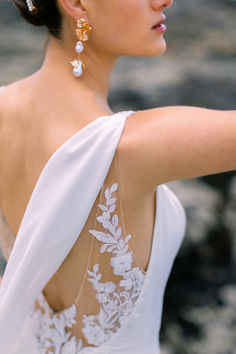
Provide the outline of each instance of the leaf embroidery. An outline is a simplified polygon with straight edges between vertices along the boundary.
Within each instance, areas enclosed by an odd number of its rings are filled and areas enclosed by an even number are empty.
[[[143,271],[137,267],[132,268],[133,258],[133,252],[128,252],[128,242],[131,238],[131,235],[127,235],[125,239],[121,238],[121,228],[119,225],[119,217],[115,214],[111,219],[111,213],[116,209],[116,198],[111,195],[116,191],[118,186],[117,184],[113,184],[110,189],[108,187],[105,192],[106,201],[105,205],[99,203],[98,205],[102,212],[102,215],[97,217],[98,222],[100,222],[104,228],[106,232],[99,232],[95,230],[88,231],[100,241],[103,243],[100,248],[100,253],[108,252],[114,254],[111,258],[110,263],[113,268],[113,274],[124,277],[117,285],[112,282],[101,283],[102,274],[99,271],[99,264],[93,265],[93,271],[88,271],[89,279],[97,293],[96,298],[101,305],[100,312],[96,315],[89,316],[83,315],[83,321],[85,325],[83,332],[89,344],[97,345],[103,343],[115,332],[120,328],[122,323],[128,319],[128,315],[131,313],[138,296],[142,288],[144,277]]]
[[[139,267],[132,267],[133,261],[133,251],[128,251],[129,247],[128,243],[131,238],[131,235],[122,238],[118,215],[117,214],[111,215],[116,209],[116,197],[112,194],[119,188],[116,182],[110,188],[105,189],[105,196],[106,200],[105,205],[97,204],[103,214],[97,217],[97,221],[103,226],[104,232],[89,229],[89,233],[102,243],[100,250],[101,253],[107,252],[112,254],[110,261],[114,274],[123,278],[116,283],[110,281],[106,282],[101,282],[102,276],[99,270],[99,264],[94,264],[92,270],[87,270],[88,278],[96,292],[96,298],[100,305],[99,313],[95,315],[84,315],[82,320],[84,324],[82,330],[88,344],[95,346],[103,345],[129,318],[132,312],[136,301],[141,291],[145,274]],[[65,353],[76,354],[80,352],[84,347],[81,339],[78,339],[68,331],[76,322],[77,309],[75,304],[59,313],[54,312],[50,307],[42,293],[37,300],[41,308],[35,310],[32,315],[35,326],[35,331],[38,341],[41,353],[50,354],[61,354]],[[95,347],[85,346],[89,349]]]

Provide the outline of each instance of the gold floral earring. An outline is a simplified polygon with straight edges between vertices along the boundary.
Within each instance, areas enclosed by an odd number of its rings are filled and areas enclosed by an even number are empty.
[[[79,77],[82,75],[83,71],[84,68],[85,70],[85,66],[80,57],[81,53],[84,49],[84,47],[82,42],[85,42],[89,39],[89,35],[92,30],[92,27],[87,23],[86,19],[82,18],[78,19],[76,33],[79,40],[76,44],[76,48],[75,49],[78,54],[78,59],[75,59],[71,61],[70,62],[74,68],[73,69],[73,75]]]

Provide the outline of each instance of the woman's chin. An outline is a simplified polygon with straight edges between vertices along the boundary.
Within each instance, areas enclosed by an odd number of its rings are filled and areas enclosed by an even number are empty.
[[[163,35],[160,34],[159,37],[154,40],[144,42],[144,45],[138,45],[136,44],[130,49],[126,52],[125,53],[126,55],[137,56],[148,56],[146,57],[154,56],[158,56],[164,53],[167,47],[167,45]]]
[[[160,39],[155,42],[157,43],[152,43],[146,51],[146,54],[143,55],[150,56],[158,56],[162,54],[166,51],[167,45],[165,40],[162,35]]]

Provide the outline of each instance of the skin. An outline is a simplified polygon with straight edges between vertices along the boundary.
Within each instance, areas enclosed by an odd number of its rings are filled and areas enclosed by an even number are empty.
[[[166,48],[166,43],[162,34],[150,28],[161,19],[163,11],[172,5],[172,0],[127,0],[123,1],[117,0],[110,1],[104,0],[58,0],[58,7],[63,17],[62,34],[62,41],[58,40],[50,35],[44,60],[40,69],[31,75],[10,85],[0,93],[0,118],[2,122],[2,127],[0,131],[0,165],[2,173],[0,175],[0,199],[5,218],[16,236],[23,215],[34,186],[46,162],[59,146],[77,131],[98,117],[104,115],[108,115],[113,113],[108,103],[108,94],[112,69],[121,55],[133,55],[156,56],[164,52]],[[78,78],[73,75],[70,60],[77,58],[75,50],[75,44],[78,39],[75,32],[77,19],[84,17],[93,29],[81,57],[86,67],[82,76]],[[19,181],[25,181],[23,190]],[[9,147],[9,135],[12,143]],[[135,187],[137,192],[138,183]]]
[[[152,26],[159,21],[164,10],[173,5],[171,0],[58,0],[58,5],[63,17],[63,38],[62,42],[50,37],[43,65],[36,73],[11,85],[0,93],[0,197],[1,205],[6,221],[16,235],[31,194],[37,180],[48,159],[57,148],[78,130],[99,116],[113,113],[108,103],[108,95],[111,72],[117,60],[123,55],[148,56],[157,56],[163,54],[166,48],[166,43],[163,34],[151,30]],[[133,231],[137,219],[141,225],[147,225],[143,235],[152,235],[154,208],[154,191],[157,185],[178,179],[192,178],[236,169],[236,111],[221,111],[197,107],[174,106],[160,107],[143,111],[138,111],[127,119],[118,153],[120,164],[120,175],[125,177],[122,182],[127,208],[127,219],[130,223],[127,228]],[[77,38],[75,32],[77,18],[85,18],[94,29],[81,56],[86,68],[81,78],[73,77],[70,60],[76,58],[75,45]],[[138,260],[143,259],[146,267],[152,238],[147,238],[144,249],[143,243],[137,248]],[[143,219],[134,216],[143,215]]]
[[[172,4],[173,0],[150,0],[152,1],[140,0],[135,1],[131,0],[122,1],[116,0],[111,2],[106,0],[99,1],[91,0],[74,1],[70,0],[58,0],[58,5],[63,17],[62,43],[51,36],[50,38],[44,62],[38,73],[35,83],[37,91],[40,97],[46,95],[45,90],[46,86],[50,91],[56,89],[58,96],[63,95],[66,90],[68,99],[75,100],[78,96],[83,98],[89,105],[95,108],[97,106],[110,113],[112,112],[108,104],[108,95],[111,72],[117,60],[123,55],[146,56],[156,56],[162,54],[166,48],[166,44],[163,34],[150,30],[152,26],[161,19],[161,13]],[[81,57],[86,67],[83,74],[79,79],[71,75],[72,67],[69,61],[76,57],[75,44],[78,39],[75,32],[77,19],[84,17],[93,29],[88,40],[85,44],[85,49]],[[116,16],[112,16],[115,12]]]
[[[152,30],[151,27],[159,21],[164,10],[172,5],[173,0],[127,0],[123,1],[117,0],[58,0],[58,7],[63,17],[62,36],[62,42],[49,35],[44,62],[39,70],[30,76],[8,86],[0,95],[0,117],[2,125],[0,132],[0,150],[5,153],[0,154],[0,165],[3,172],[0,176],[0,199],[5,218],[12,231],[16,235],[35,183],[48,159],[57,148],[77,130],[99,116],[113,113],[108,103],[108,94],[112,70],[117,60],[123,55],[146,56],[156,56],[162,54],[166,48],[166,43],[162,34]],[[84,17],[93,29],[81,57],[86,67],[82,76],[78,79],[72,75],[72,67],[69,61],[77,57],[75,50],[75,44],[78,39],[75,32],[77,19]],[[152,222],[153,207],[153,193],[144,199],[149,203],[149,218]],[[14,143],[9,147],[9,133]],[[40,132],[48,132],[49,139],[44,135]],[[83,106],[78,104],[78,100],[83,102]],[[9,111],[8,107],[14,107],[13,111]],[[148,228],[152,230],[151,221]],[[41,152],[37,151],[40,144]],[[9,105],[4,105],[4,100]],[[57,134],[54,133],[57,126]],[[24,181],[24,189],[21,182]],[[13,98],[10,103],[9,97]]]

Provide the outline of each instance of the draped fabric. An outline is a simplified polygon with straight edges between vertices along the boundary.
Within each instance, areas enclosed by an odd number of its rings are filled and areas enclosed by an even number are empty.
[[[48,281],[56,271],[68,254],[74,244],[84,225],[94,202],[105,179],[121,136],[126,119],[134,111],[126,111],[116,113],[110,116],[101,116],[67,140],[51,157],[46,164],[37,181],[24,214],[4,275],[0,291],[0,343],[1,353],[8,354],[12,353],[12,343],[16,342],[22,328],[27,327],[27,316],[35,300]]]
[[[170,188],[163,184],[156,187],[155,215],[150,256],[147,270],[142,273],[128,245],[129,237],[119,229],[121,203],[118,192],[120,184],[112,170],[113,163],[117,147],[121,138],[127,117],[134,113],[130,110],[100,117],[75,134],[57,149],[47,162],[36,183],[20,225],[15,242],[0,210],[0,245],[5,257],[8,261],[0,288],[0,353],[7,354],[127,354],[160,354],[159,336],[165,287],[175,259],[182,242],[186,227],[186,215],[180,202]],[[135,301],[123,311],[121,325],[104,340],[99,343],[99,337],[93,338],[95,346],[79,347],[73,338],[68,338],[61,346],[62,338],[57,335],[65,332],[55,315],[55,319],[61,330],[56,334],[57,350],[39,347],[40,338],[35,330],[41,324],[41,338],[49,338],[44,334],[48,329],[49,336],[53,331],[53,317],[45,317],[45,321],[39,321],[35,305],[39,301],[51,310],[43,295],[43,288],[60,267],[74,246],[83,239],[82,230],[97,199],[99,211],[91,233],[96,240],[93,244],[96,253],[92,253],[91,261],[89,265],[90,282],[98,292],[96,296],[102,305],[105,294],[98,289],[105,284],[103,277],[99,279],[99,271],[103,272],[112,265],[114,273],[120,278],[121,293],[109,277],[107,283],[117,298],[126,291],[126,301],[133,292],[132,284],[137,285],[138,291]],[[89,338],[92,334],[87,331],[93,318],[98,318],[89,312],[85,314],[89,323],[86,329]],[[112,256],[107,263],[98,255],[101,248],[103,256],[105,251]],[[115,254],[118,242],[124,254]],[[69,317],[73,315],[74,303],[67,313]],[[88,298],[88,288],[84,287],[84,296]],[[105,230],[108,220],[113,221],[111,226]],[[108,319],[104,316],[98,320],[104,323]],[[137,275],[133,279],[129,278],[131,273]],[[86,310],[82,304],[79,310]],[[109,332],[104,330],[105,336]],[[132,259],[134,263],[131,268]]]

